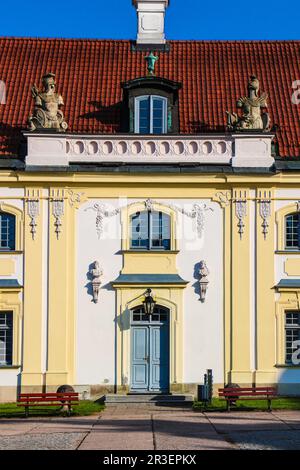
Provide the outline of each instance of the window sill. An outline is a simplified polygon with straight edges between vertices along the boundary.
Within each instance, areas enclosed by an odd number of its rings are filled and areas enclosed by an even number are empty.
[[[153,253],[158,254],[156,253],[165,254],[178,254],[179,252],[179,250],[154,250],[134,249],[130,249],[128,250],[121,250],[121,253],[130,253],[130,254],[134,253],[138,254],[145,253]]]
[[[275,367],[277,368],[281,368],[296,369],[300,369],[300,363],[299,365],[287,364],[276,364]]]
[[[276,249],[275,254],[280,254],[284,255],[289,254],[296,254],[300,255],[300,250],[277,250]]]
[[[0,365],[0,370],[3,369],[7,370],[8,369],[17,369],[21,368],[21,365]]]
[[[0,255],[6,255],[11,254],[9,255],[23,254],[23,251],[17,250],[13,250],[9,251],[11,250],[3,251],[5,250],[0,250]]]

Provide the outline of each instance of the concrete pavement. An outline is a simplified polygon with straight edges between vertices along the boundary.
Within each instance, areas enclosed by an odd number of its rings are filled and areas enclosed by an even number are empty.
[[[0,419],[0,449],[47,449],[60,450],[64,449],[93,450],[200,450],[211,449],[215,450],[238,449],[295,449],[300,450],[300,411],[248,412],[219,412],[201,413],[186,409],[139,405],[131,406],[119,405],[107,407],[101,414],[87,417],[54,418]]]

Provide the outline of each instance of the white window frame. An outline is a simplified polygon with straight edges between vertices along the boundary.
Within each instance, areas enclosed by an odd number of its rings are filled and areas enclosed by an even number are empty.
[[[3,252],[15,251],[16,247],[16,216],[13,214],[8,212],[0,211],[0,251]],[[7,246],[2,246],[2,229],[3,231],[2,222],[3,224],[2,219],[3,216],[8,216],[14,219],[14,224],[13,243],[13,247]],[[10,226],[8,221],[6,229],[6,237],[5,241],[7,245],[9,245],[10,237]]]
[[[167,132],[167,119],[168,99],[164,97],[157,95],[144,95],[135,98],[135,132],[136,134],[140,134],[139,116],[140,114],[140,102],[146,99],[150,99],[150,134],[153,134],[153,100],[156,99],[160,99],[163,103],[163,129],[162,134],[166,134]]]
[[[284,244],[285,250],[291,251],[295,251],[295,252],[299,251],[299,237],[298,233],[299,229],[300,219],[299,213],[295,212],[294,212],[287,214],[284,218]],[[293,216],[296,215],[298,216],[297,231],[297,240],[298,244],[297,247],[292,247],[287,245],[287,221],[288,217],[292,217]]]
[[[9,346],[11,350],[11,359],[9,363],[5,362],[0,362],[0,366],[11,366],[13,363],[13,347],[14,335],[13,337],[14,332],[13,317],[13,312],[11,311],[0,311],[0,314],[3,315],[8,318],[9,316],[11,319],[11,326],[10,330],[9,327],[5,325],[5,326],[0,325],[0,330],[5,331],[3,332],[10,331],[10,343],[5,333],[5,339],[3,351],[6,353],[6,348],[7,350]]]
[[[166,213],[162,211],[156,210],[152,211],[148,210],[143,211],[137,211],[141,213],[147,213],[148,221],[148,247],[134,247],[132,244],[133,239],[132,236],[132,218],[136,215],[137,212],[132,214],[131,213],[129,225],[130,229],[130,250],[137,251],[167,251],[165,252],[171,251],[172,247],[172,228],[171,223],[172,225],[171,215]],[[153,223],[152,214],[154,213],[160,213],[168,217],[169,231],[169,248],[165,250],[164,246],[153,246]],[[162,235],[164,228],[162,224]]]

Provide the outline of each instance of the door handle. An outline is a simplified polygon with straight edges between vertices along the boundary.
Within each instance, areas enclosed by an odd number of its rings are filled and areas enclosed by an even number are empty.
[[[146,363],[149,363],[149,356],[147,356],[142,359],[148,362]]]

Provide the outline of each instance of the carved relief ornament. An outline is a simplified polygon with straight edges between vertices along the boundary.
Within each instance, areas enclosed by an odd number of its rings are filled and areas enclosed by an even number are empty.
[[[193,206],[191,211],[188,211],[178,206],[171,204],[163,204],[154,200],[150,199],[146,199],[143,203],[146,210],[152,211],[155,205],[159,205],[167,207],[190,218],[195,219],[196,224],[197,233],[200,239],[203,234],[204,227],[205,221],[205,211],[213,211],[213,209],[209,207],[205,204],[201,204],[195,203]],[[94,210],[96,213],[96,231],[99,239],[103,233],[104,225],[104,218],[111,217],[115,216],[121,212],[121,208],[114,209],[110,211],[106,205],[102,203],[96,203],[91,207],[89,207],[84,210]],[[128,204],[127,207],[131,206],[136,203]]]

